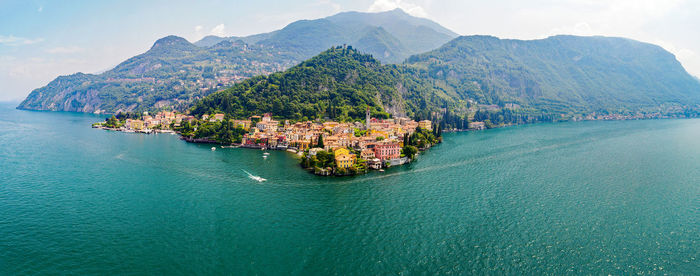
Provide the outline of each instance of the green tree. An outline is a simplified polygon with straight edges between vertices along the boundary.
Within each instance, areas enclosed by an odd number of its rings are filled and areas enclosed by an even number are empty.
[[[318,143],[317,142],[317,147],[322,148],[324,148],[323,137],[323,135],[321,134],[319,134]]]
[[[418,150],[415,146],[407,145],[402,148],[402,154],[403,154],[410,159],[413,159],[418,151]]]
[[[118,128],[120,124],[119,125],[119,121],[113,114],[110,118],[106,119],[106,121],[104,125],[105,127],[114,128]]]

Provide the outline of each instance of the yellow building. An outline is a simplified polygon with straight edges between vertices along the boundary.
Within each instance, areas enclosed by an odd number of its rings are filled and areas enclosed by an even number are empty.
[[[301,151],[303,151],[310,148],[310,141],[306,140],[295,140],[297,141],[293,141],[292,144],[296,144],[297,148]]]
[[[432,124],[430,120],[424,120],[419,122],[418,121],[418,126],[423,129],[425,129],[429,131],[432,131]]]
[[[144,122],[141,120],[135,120],[127,119],[126,122],[126,127],[129,129],[138,130],[142,130],[144,127]]]
[[[336,166],[339,168],[344,168],[346,169],[352,167],[354,164],[355,159],[355,155],[350,153],[348,149],[344,148],[339,148],[334,151],[335,156]]]
[[[381,136],[385,138],[386,140],[389,136],[389,133],[385,132],[387,131],[376,130],[372,130],[370,136],[375,137]]]

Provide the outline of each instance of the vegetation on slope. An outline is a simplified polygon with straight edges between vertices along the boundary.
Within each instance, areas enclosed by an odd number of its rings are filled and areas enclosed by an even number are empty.
[[[277,117],[295,120],[308,120],[328,118],[341,121],[362,120],[365,115],[365,110],[368,106],[372,111],[372,116],[380,118],[395,115],[404,115],[415,118],[430,118],[432,112],[439,112],[440,108],[455,103],[456,94],[436,87],[419,70],[393,65],[383,65],[370,55],[364,54],[350,47],[339,47],[328,50],[284,72],[252,78],[223,91],[215,93],[199,101],[191,111],[195,116],[220,112],[239,118],[270,112]]]
[[[406,64],[427,70],[431,78],[444,81],[464,98],[473,99],[479,103],[503,106],[507,103],[513,103],[554,113],[605,111],[621,112],[648,109],[654,110],[662,106],[690,106],[700,104],[700,86],[683,68],[673,55],[657,46],[621,38],[560,36],[531,41],[505,40],[487,36],[469,36],[456,39],[436,50],[410,57]]]

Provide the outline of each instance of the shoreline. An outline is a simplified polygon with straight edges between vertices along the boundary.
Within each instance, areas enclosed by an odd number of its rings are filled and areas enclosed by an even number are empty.
[[[310,159],[311,156],[307,156],[306,150],[300,151],[298,148],[287,145],[279,146],[272,146],[259,144],[239,143],[223,143],[211,138],[196,138],[184,136],[179,132],[175,130],[165,129],[156,129],[134,130],[121,126],[117,128],[112,128],[97,124],[93,124],[92,128],[129,133],[154,134],[177,134],[179,139],[188,143],[199,144],[208,144],[217,145],[223,148],[241,148],[263,150],[272,150],[285,151],[293,154],[298,158],[302,159],[300,165],[302,169],[319,176],[335,176],[339,177],[366,174],[373,170],[384,171],[383,169],[395,166],[400,166],[412,163],[416,158],[403,157],[392,159],[383,159],[380,161],[377,159],[362,161],[365,162],[372,161],[377,166],[369,166],[369,162],[351,171],[337,167],[305,167],[303,164],[304,158]],[[667,118],[612,118],[585,120],[566,120],[551,122],[551,123],[574,122],[607,121],[635,121],[652,120],[675,119],[693,119],[697,117],[669,117]],[[516,126],[520,126],[542,124],[540,123],[511,124],[488,128],[458,129],[446,129],[442,132],[449,133],[455,133],[504,128]],[[440,144],[442,140],[440,136],[438,141],[426,147],[418,149],[416,156],[428,150],[433,146]],[[348,148],[355,151],[357,149]],[[334,149],[329,152],[333,153]],[[359,153],[355,153],[359,157]]]

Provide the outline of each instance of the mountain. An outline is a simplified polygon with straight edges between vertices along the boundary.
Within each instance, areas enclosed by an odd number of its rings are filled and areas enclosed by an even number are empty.
[[[409,52],[416,53],[422,53],[437,48],[452,39],[459,36],[455,33],[430,20],[411,16],[400,9],[396,9],[382,13],[371,13],[349,12],[342,13],[328,18],[328,20],[338,25],[350,30],[354,29],[358,30],[366,28],[362,24],[374,27],[381,27],[398,39]],[[366,50],[359,44],[351,44],[362,50]],[[374,55],[377,53],[369,52]]]
[[[122,111],[143,111],[164,108],[185,109],[196,99],[246,78],[282,70],[298,62],[278,55],[273,48],[259,45],[249,45],[241,41],[223,41],[208,48],[199,47],[180,37],[170,36],[157,40],[146,53],[130,58],[110,70],[98,75],[77,73],[72,75],[59,77],[44,87],[35,90],[17,107],[23,109],[106,113],[114,113]]]
[[[245,37],[225,37],[207,36],[194,44],[203,47],[208,47],[222,41],[228,41],[241,40],[247,43],[271,46],[299,60],[307,59],[330,47],[346,44],[373,55],[379,60],[386,63],[395,63],[400,62],[411,55],[435,49],[459,35],[430,20],[411,16],[399,8],[391,11],[376,13],[346,12],[320,19],[296,21],[277,31]]]
[[[507,102],[558,113],[599,111],[597,110],[622,111],[656,110],[661,106],[697,106],[700,102],[700,84],[690,76],[672,54],[658,46],[622,38],[599,37],[557,36],[544,39],[527,41],[504,39],[488,36],[464,36],[456,39],[435,50],[407,58],[406,65],[427,70],[431,78],[447,82],[463,98],[472,99],[480,103],[504,106]]]
[[[700,105],[700,83],[687,73],[673,55],[657,46],[623,38],[560,36],[528,41],[500,39],[488,36],[464,36],[456,39],[433,51],[412,56],[402,65],[383,65],[370,55],[362,54],[348,46],[332,48],[283,72],[252,78],[223,91],[207,96],[196,103],[191,113],[198,115],[222,112],[238,118],[269,112],[276,116],[297,120],[328,118],[339,120],[361,119],[366,106],[370,107],[376,116],[408,116],[415,119],[443,117],[453,127],[463,126],[464,118],[469,117],[495,125],[539,121],[550,121],[569,118],[573,115],[588,115],[594,112],[619,114],[656,113],[697,116]]]
[[[46,86],[33,91],[17,108],[23,109],[107,113],[125,111],[142,111],[162,109],[172,109],[185,110],[194,100],[248,78],[258,75],[265,75],[286,69],[331,47],[346,44],[351,45],[373,55],[382,62],[400,62],[410,55],[436,48],[455,37],[454,33],[427,19],[413,17],[400,10],[378,13],[347,12],[321,19],[296,21],[280,30],[244,37],[222,37],[208,36],[193,44],[180,37],[170,36],[158,40],[149,51],[125,61],[113,69],[98,75],[80,73],[57,78]]]
[[[237,118],[270,112],[279,117],[296,120],[332,118],[340,121],[365,118],[365,108],[370,107],[375,117],[387,117],[391,114],[428,118],[432,112],[438,112],[440,108],[454,102],[458,95],[433,84],[421,70],[395,65],[383,65],[370,55],[361,53],[349,46],[338,46],[330,49],[283,72],[274,73],[268,76],[259,76],[244,81],[228,89],[214,93],[197,102],[191,111],[196,116],[218,112],[223,112]]]

